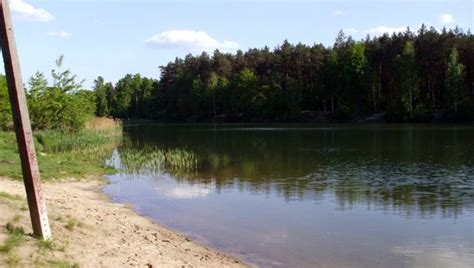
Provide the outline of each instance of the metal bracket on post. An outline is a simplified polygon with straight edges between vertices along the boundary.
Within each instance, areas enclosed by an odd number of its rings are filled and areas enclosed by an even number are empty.
[[[51,238],[51,234],[44,197],[42,194],[39,169],[36,156],[32,131],[20,69],[10,12],[7,0],[0,0],[0,39],[7,80],[10,101],[12,108],[13,118],[20,156],[23,175],[34,235],[42,239],[46,240]]]

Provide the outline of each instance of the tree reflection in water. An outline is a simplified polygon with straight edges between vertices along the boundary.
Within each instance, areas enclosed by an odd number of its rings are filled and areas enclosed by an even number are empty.
[[[280,196],[287,201],[309,199],[317,200],[327,195],[334,195],[341,209],[350,209],[353,204],[365,204],[376,209],[394,210],[405,216],[429,217],[440,212],[445,217],[456,217],[465,209],[474,210],[474,169],[473,162],[474,128],[467,127],[393,126],[338,126],[320,127],[294,126],[290,127],[274,125],[264,127],[248,125],[222,126],[147,126],[125,128],[127,135],[118,151],[120,158],[119,167],[129,173],[166,173],[172,175],[176,180],[190,184],[212,184],[218,192],[230,188],[246,191]]]

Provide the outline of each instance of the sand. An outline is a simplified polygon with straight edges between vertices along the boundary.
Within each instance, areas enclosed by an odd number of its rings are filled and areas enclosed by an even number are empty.
[[[105,181],[101,180],[90,178],[82,180],[72,180],[44,183],[43,188],[46,195],[49,217],[53,234],[53,245],[40,245],[38,241],[27,235],[21,245],[15,248],[9,253],[0,253],[0,266],[13,265],[21,267],[43,266],[102,267],[247,267],[242,262],[235,258],[198,244],[185,236],[153,222],[148,219],[137,214],[128,205],[112,203],[101,191]],[[0,192],[21,196],[17,198],[0,197],[0,245],[6,241],[7,237],[5,225],[10,222],[17,226],[23,227],[26,233],[31,234],[30,221],[22,182],[0,178]]]

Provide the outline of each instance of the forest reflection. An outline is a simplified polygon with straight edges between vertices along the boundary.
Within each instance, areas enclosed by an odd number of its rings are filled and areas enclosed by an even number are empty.
[[[445,217],[456,217],[465,210],[474,210],[474,139],[474,128],[467,127],[393,126],[330,126],[320,127],[273,125],[267,126],[245,125],[198,126],[178,125],[172,126],[133,126],[124,128],[126,135],[118,151],[120,168],[130,174],[145,174],[152,178],[164,173],[172,175],[178,182],[193,185],[212,185],[217,192],[232,189],[281,198],[289,202],[296,200],[321,200],[333,195],[341,209],[348,209],[357,204],[365,204],[371,208],[395,211],[404,216],[428,217],[439,214]]]

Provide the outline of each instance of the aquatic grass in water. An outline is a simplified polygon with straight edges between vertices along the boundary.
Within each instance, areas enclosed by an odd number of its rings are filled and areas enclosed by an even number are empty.
[[[120,151],[121,163],[121,167],[131,173],[145,172],[164,171],[176,173],[177,172],[191,172],[197,170],[199,162],[197,156],[192,152],[185,149],[168,149],[150,148],[139,150],[140,149],[122,148]]]
[[[115,201],[133,205],[139,212],[181,232],[193,234],[219,249],[240,253],[241,258],[258,266],[304,267],[325,266],[396,267],[429,266],[448,267],[471,267],[474,262],[474,237],[472,232],[474,208],[474,126],[416,125],[323,125],[288,126],[283,128],[236,125],[232,126],[198,125],[145,125],[124,128],[124,146],[117,151],[115,162],[119,166],[120,151],[134,152],[157,146],[164,149],[184,148],[198,156],[198,169],[187,175],[168,172],[124,173],[110,176],[112,183],[105,190]],[[141,155],[137,152],[132,157],[142,157],[147,164],[149,154]]]

